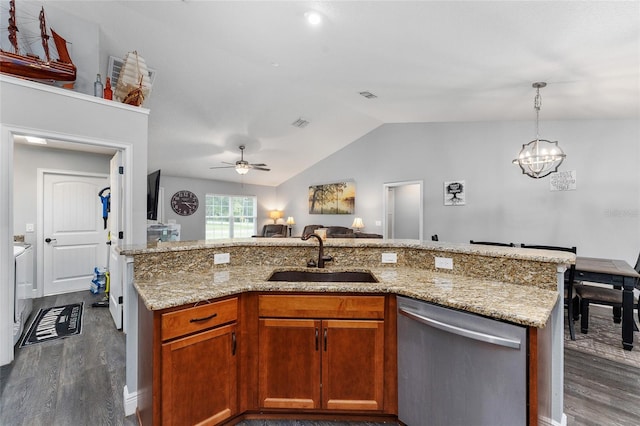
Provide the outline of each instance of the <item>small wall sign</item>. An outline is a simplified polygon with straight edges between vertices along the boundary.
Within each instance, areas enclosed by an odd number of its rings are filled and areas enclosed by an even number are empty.
[[[550,174],[550,191],[563,191],[576,190],[577,179],[576,176],[576,170],[570,171],[561,171]]]
[[[444,205],[465,205],[465,190],[466,184],[464,180],[459,180],[455,181],[444,181]]]

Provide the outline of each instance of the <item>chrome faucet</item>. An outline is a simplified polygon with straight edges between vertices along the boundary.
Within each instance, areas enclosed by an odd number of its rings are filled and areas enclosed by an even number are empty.
[[[311,237],[318,239],[319,245],[319,250],[317,266],[319,268],[324,268],[325,262],[333,260],[332,256],[324,255],[323,241],[321,237],[316,234],[311,233],[302,236],[301,239],[303,240],[307,240]]]

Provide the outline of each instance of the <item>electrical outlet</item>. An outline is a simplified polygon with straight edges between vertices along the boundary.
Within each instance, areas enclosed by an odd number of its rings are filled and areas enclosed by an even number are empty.
[[[378,227],[382,226],[382,222],[380,220],[376,220],[375,222],[375,226]]]
[[[397,263],[397,253],[382,253],[381,258],[381,262],[384,263]]]
[[[444,269],[448,269],[452,270],[453,268],[453,262],[452,258],[435,257],[435,267],[438,268]]]
[[[230,263],[230,254],[228,253],[217,253],[219,254],[214,254],[214,264],[223,264]]]

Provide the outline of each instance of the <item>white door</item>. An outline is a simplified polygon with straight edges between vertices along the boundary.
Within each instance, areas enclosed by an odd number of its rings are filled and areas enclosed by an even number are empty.
[[[44,257],[43,261],[44,295],[50,295],[85,290],[89,290],[95,267],[106,267],[107,257],[107,235],[102,216],[102,204],[98,195],[101,190],[109,185],[108,177],[104,175],[60,172],[46,172],[43,177],[43,209]]]
[[[111,160],[110,165],[110,211],[108,215],[108,220],[111,244],[109,250],[109,272],[110,278],[109,309],[117,329],[122,329],[123,307],[123,292],[122,273],[120,269],[120,256],[118,252],[118,247],[122,242],[120,235],[122,228],[123,184],[123,176],[120,172],[122,164],[122,155],[119,151]]]

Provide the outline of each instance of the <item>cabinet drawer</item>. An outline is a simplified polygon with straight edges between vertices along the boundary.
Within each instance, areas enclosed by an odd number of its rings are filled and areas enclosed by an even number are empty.
[[[168,313],[162,315],[161,320],[161,339],[164,341],[206,329],[237,320],[237,308],[238,302],[237,298],[206,304]]]
[[[385,296],[336,296],[314,295],[259,295],[259,316],[264,317],[297,318],[335,318],[384,319]]]

